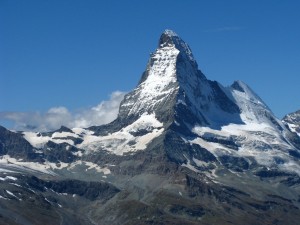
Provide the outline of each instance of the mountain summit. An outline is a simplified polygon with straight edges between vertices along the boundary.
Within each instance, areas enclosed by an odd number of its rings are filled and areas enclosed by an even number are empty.
[[[197,64],[189,47],[177,34],[167,29],[161,36],[159,41],[159,45],[155,52],[150,57],[146,70],[143,75],[139,84],[135,90],[126,95],[120,107],[119,117],[123,118],[138,117],[144,113],[155,114],[157,119],[166,124],[169,124],[175,121],[184,125],[188,124],[192,125],[199,124],[199,125],[220,123],[221,117],[224,113],[228,113],[232,117],[238,117],[239,112],[239,108],[233,101],[231,96],[228,96],[221,85],[216,82],[209,81],[199,69]],[[238,122],[240,118],[235,118]],[[185,113],[184,117],[181,113]]]
[[[185,54],[189,60],[189,61],[193,63],[193,66],[197,68],[198,67],[196,62],[189,47],[174,31],[170,30],[165,30],[162,34],[159,40],[159,44],[158,48],[161,48],[169,46],[175,46],[175,48],[179,50],[181,54]]]
[[[9,224],[16,224],[14,218],[19,218],[20,224],[60,224],[240,224],[297,224],[300,219],[300,138],[295,132],[299,131],[296,125],[298,114],[293,114],[285,118],[284,123],[275,117],[269,108],[251,88],[241,81],[235,81],[230,87],[225,87],[216,81],[211,81],[200,71],[190,48],[174,31],[166,30],[160,37],[158,47],[151,55],[140,81],[135,89],[126,95],[120,105],[117,119],[106,125],[84,128],[62,128],[52,132],[41,133],[29,132],[12,132],[0,126],[0,218]]]

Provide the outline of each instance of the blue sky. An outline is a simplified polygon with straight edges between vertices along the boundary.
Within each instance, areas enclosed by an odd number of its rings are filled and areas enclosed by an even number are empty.
[[[12,113],[11,120],[26,124],[26,120],[33,121],[37,114],[41,121],[47,113],[60,109],[77,118],[86,113],[92,108],[105,106],[108,111],[113,101],[113,110],[122,93],[116,91],[128,92],[135,87],[146,65],[150,53],[155,50],[160,34],[167,28],[175,31],[189,44],[201,70],[209,79],[218,81],[224,85],[229,85],[235,80],[241,80],[248,84],[268,105],[279,118],[290,112],[300,109],[300,42],[300,0],[267,0],[263,1],[213,0],[209,1],[195,0],[158,0],[144,1],[132,0],[128,1],[80,0],[54,0],[50,1],[30,0],[0,0],[0,124],[14,126],[3,119]]]

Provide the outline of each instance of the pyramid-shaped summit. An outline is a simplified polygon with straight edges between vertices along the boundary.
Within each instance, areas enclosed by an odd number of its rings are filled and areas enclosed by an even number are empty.
[[[191,63],[195,65],[192,66],[198,67],[196,62],[190,49],[190,48],[187,43],[184,42],[174,31],[170,30],[165,30],[160,36],[158,48],[162,48],[168,46],[175,46],[176,49],[180,51],[181,54],[185,54],[188,58]]]
[[[188,45],[174,32],[167,30],[160,36],[158,48],[152,53],[147,65],[146,71],[143,74],[140,83],[133,91],[126,95],[120,107],[119,115],[120,119],[136,118],[145,113],[150,114],[155,114],[156,118],[165,124],[169,124],[174,122],[181,123],[188,123],[192,125],[196,123],[204,125],[226,122],[227,121],[217,121],[209,115],[214,114],[213,117],[222,115],[225,111],[234,121],[239,121],[239,109],[230,96],[225,93],[222,86],[216,82],[209,81],[198,68],[198,66]],[[183,119],[181,113],[185,114]]]

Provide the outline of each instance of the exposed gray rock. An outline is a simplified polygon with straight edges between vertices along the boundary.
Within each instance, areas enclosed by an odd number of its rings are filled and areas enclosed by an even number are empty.
[[[22,134],[10,131],[5,128],[1,126],[0,127],[0,155],[9,155],[18,159],[20,158],[25,160],[34,161],[40,161],[40,159],[39,155],[34,152],[34,148],[31,146],[29,142],[24,139]]]

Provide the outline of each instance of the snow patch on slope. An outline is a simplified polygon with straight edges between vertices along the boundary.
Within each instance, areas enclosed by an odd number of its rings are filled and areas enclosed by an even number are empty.
[[[262,100],[250,89],[247,85],[240,81],[235,82],[242,89],[240,90],[231,89],[233,90],[231,92],[237,104],[240,108],[242,112],[241,117],[244,122],[259,122],[257,123],[265,122],[269,122],[265,117],[266,112],[271,112],[270,110]]]
[[[157,120],[154,115],[143,114],[141,117],[132,124],[114,133],[110,134],[106,136],[100,136],[88,135],[84,137],[84,141],[77,146],[88,151],[92,151],[105,150],[117,155],[123,155],[124,153],[133,152],[140,150],[144,150],[147,146],[148,143],[163,132],[162,123]],[[133,134],[139,131],[147,131],[139,136]]]
[[[96,136],[93,131],[91,131],[81,128],[73,128],[71,132],[56,132],[47,135],[38,133],[30,132],[23,132],[24,137],[31,145],[37,149],[36,152],[42,152],[38,149],[42,149],[48,141],[51,141],[58,144],[65,143],[69,144],[81,149],[85,149],[87,154],[92,151],[104,150],[114,154],[121,155],[128,152],[133,152],[145,149],[150,142],[156,137],[160,135],[163,131],[163,124],[157,120],[154,114],[149,115],[145,113],[138,119],[133,123],[127,126],[116,132],[109,134],[105,136]],[[75,144],[72,138],[77,138],[83,141],[79,144]],[[82,156],[82,152],[80,150],[79,152],[72,153],[80,157]],[[69,146],[65,149],[68,150]]]
[[[70,137],[79,138],[79,135],[69,132],[56,132],[54,133],[50,136],[44,136],[39,133],[33,132],[23,132],[24,138],[34,147],[40,149],[38,148],[43,148],[45,144],[49,141],[51,141],[58,144],[65,143],[69,144],[70,145],[74,145],[74,141],[67,138]]]
[[[131,95],[125,95],[124,102],[121,106],[121,111],[124,107],[124,110],[129,109],[128,115],[136,114],[139,112],[145,112],[150,110],[154,108],[160,102],[165,99],[177,89],[172,88],[177,81],[176,76],[176,62],[179,51],[174,45],[156,49],[156,53],[153,53],[149,62],[148,67],[146,73],[148,74],[146,79],[133,91]],[[138,102],[136,97],[138,96]]]
[[[82,166],[82,165],[86,167],[85,171],[94,170],[96,170],[96,172],[102,173],[106,175],[110,174],[111,172],[108,167],[101,167],[95,163],[79,160],[72,163],[66,163],[60,162],[59,164],[55,163],[52,163],[47,161],[43,163],[33,162],[24,162],[20,160],[11,157],[7,155],[5,155],[0,157],[0,167],[3,166],[6,168],[10,168],[12,170],[3,170],[6,172],[10,172],[15,173],[15,169],[17,171],[35,171],[41,173],[52,175],[56,175],[55,170],[59,170],[66,169],[71,171],[73,170],[78,166]],[[0,177],[0,181],[1,179],[3,181],[8,179],[12,180],[16,180],[17,178],[11,176],[7,176],[4,178]]]
[[[203,127],[197,126],[193,128],[193,132],[199,136],[189,142],[197,144],[211,152],[217,157],[225,155],[229,155],[237,157],[254,158],[258,164],[269,167],[276,166],[281,169],[296,172],[300,174],[300,167],[290,159],[288,152],[293,147],[287,143],[281,133],[274,127],[268,123],[251,123],[248,121],[245,125],[231,124],[224,126],[219,130],[216,130],[209,127]],[[222,144],[222,140],[231,140],[239,146],[238,149],[234,149],[229,146]],[[220,142],[216,141],[208,141],[209,137],[221,140]],[[279,158],[283,159],[282,163],[278,164],[275,160]]]
[[[52,171],[51,170],[53,169],[66,167],[68,165],[64,163],[61,163],[61,167],[59,167],[54,163],[47,162],[43,163],[33,162],[27,162],[13,158],[8,155],[2,155],[4,156],[0,156],[0,166],[5,166],[5,168],[9,168],[13,171],[15,170],[20,171],[18,170],[36,171],[47,174],[54,175],[56,174]]]
[[[94,163],[80,160],[79,160],[75,162],[70,164],[70,167],[69,165],[68,170],[73,170],[76,166],[81,165],[87,166],[86,167],[85,171],[92,170],[94,169],[95,170],[100,173],[102,173],[106,175],[111,174],[111,172],[109,168],[107,167],[101,167],[98,165]]]

